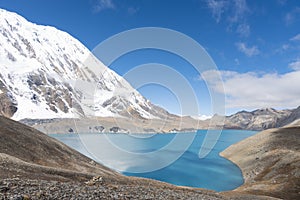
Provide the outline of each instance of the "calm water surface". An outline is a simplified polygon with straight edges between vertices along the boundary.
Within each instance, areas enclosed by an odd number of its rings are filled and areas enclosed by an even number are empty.
[[[178,185],[204,188],[219,191],[231,190],[243,184],[243,178],[240,169],[234,164],[228,160],[218,155],[229,146],[250,136],[254,135],[256,132],[251,131],[231,130],[223,130],[221,135],[211,152],[204,158],[199,158],[199,151],[207,132],[206,130],[200,130],[196,133],[172,134],[158,134],[151,136],[146,136],[138,135],[132,136],[124,134],[80,134],[51,134],[51,136],[59,140],[80,152],[126,175],[144,177],[158,180]],[[137,173],[132,173],[155,166],[159,163],[169,159],[173,156],[182,154],[176,161],[166,167],[151,172]],[[194,138],[187,150],[179,145],[171,146],[167,146],[173,139],[179,135],[184,143],[185,138]],[[113,142],[115,147],[126,150],[128,154],[121,154],[114,151],[108,143],[108,139]],[[160,149],[159,155],[150,153],[155,152]],[[144,155],[137,158],[134,154],[139,154]],[[86,144],[91,144],[91,140],[95,145],[86,146]],[[96,152],[100,152],[93,155],[89,152]]]

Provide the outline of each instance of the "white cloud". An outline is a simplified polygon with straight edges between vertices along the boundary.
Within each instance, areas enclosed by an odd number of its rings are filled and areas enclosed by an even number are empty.
[[[246,14],[249,12],[249,8],[248,8],[246,0],[233,0],[232,5],[233,3],[232,10],[232,14],[229,18],[230,21],[234,23],[240,22],[240,21],[244,19]]]
[[[275,51],[281,53],[285,51],[290,50],[299,52],[300,46],[299,47],[300,37],[300,33],[290,38],[288,42],[287,40],[287,43],[284,44],[278,49]]]
[[[290,47],[290,45],[288,44],[283,44],[282,46],[282,50],[284,50],[284,51],[289,49]]]
[[[127,10],[130,15],[132,15],[136,14],[139,10],[139,8],[131,7],[130,6]]]
[[[286,4],[287,0],[277,0],[277,3],[282,6]]]
[[[238,25],[237,30],[237,32],[240,36],[244,37],[248,37],[250,34],[250,26],[247,24],[242,24]]]
[[[239,51],[245,54],[246,56],[251,57],[255,55],[258,55],[260,51],[259,50],[257,46],[248,47],[245,43],[239,42],[240,43],[236,43],[236,45]]]
[[[213,17],[216,21],[218,23],[222,20],[228,23],[227,31],[228,30],[232,30],[232,29],[241,36],[244,37],[248,37],[250,34],[250,26],[247,22],[247,16],[250,12],[250,10],[248,7],[246,0],[206,0],[208,8],[209,8],[211,12]]]
[[[296,60],[298,61],[295,61],[289,64],[289,68],[293,69],[294,70],[300,70],[300,60]]]
[[[240,73],[232,71],[219,71],[213,70],[202,73],[202,78],[211,86],[213,90],[219,93],[224,93],[223,86],[225,90],[226,102],[226,108],[251,109],[266,107],[296,107],[300,105],[300,90],[298,85],[300,78],[300,70],[298,70],[283,74],[274,73],[268,74],[261,74],[249,72],[247,73]],[[222,76],[223,82],[218,81],[218,74]],[[297,66],[299,67],[299,62]]]
[[[300,7],[295,7],[295,8],[286,14],[284,19],[286,24],[286,25],[290,25],[290,24],[294,23],[295,19],[297,19],[300,15]]]
[[[246,0],[207,0],[207,5],[216,21],[219,22],[222,18],[222,16],[226,14],[227,18],[225,19],[227,20],[231,23],[239,23],[244,19],[246,14],[250,11],[247,5],[247,4]]]
[[[98,12],[108,9],[114,9],[116,8],[114,2],[113,4],[113,0],[97,0],[95,4],[94,5],[93,10],[94,8],[94,12]]]
[[[289,39],[292,41],[300,41],[300,33],[296,35],[293,37]]]
[[[240,65],[240,62],[238,58],[235,58],[234,61],[236,65]]]
[[[227,8],[227,1],[221,0],[207,0],[207,5],[208,7],[211,11],[214,18],[217,22],[218,23],[220,22],[222,15],[225,11]]]

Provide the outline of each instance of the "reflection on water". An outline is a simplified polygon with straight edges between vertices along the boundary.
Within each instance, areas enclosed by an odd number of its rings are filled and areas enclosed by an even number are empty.
[[[167,182],[178,185],[205,188],[220,191],[230,190],[235,188],[242,184],[243,180],[241,172],[239,168],[231,162],[226,159],[219,156],[219,153],[232,144],[233,144],[256,133],[251,131],[229,130],[223,130],[221,136],[216,145],[206,157],[200,159],[198,155],[201,146],[207,131],[205,130],[200,130],[196,133],[172,134],[157,134],[150,138],[136,137],[134,135],[118,134],[81,134],[80,136],[76,134],[53,134],[51,135],[73,148],[103,164],[129,176],[136,176],[150,178]],[[192,141],[191,145],[186,149],[186,144],[190,141]],[[175,143],[174,140],[181,141]],[[166,166],[162,168],[156,166]],[[145,172],[143,173],[133,173],[135,172]],[[172,161],[172,164],[166,165]],[[154,171],[150,169],[159,169]]]

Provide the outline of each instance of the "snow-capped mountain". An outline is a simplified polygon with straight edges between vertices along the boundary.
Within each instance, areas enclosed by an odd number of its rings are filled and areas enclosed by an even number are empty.
[[[19,120],[25,118],[41,119],[46,118],[72,118],[86,116],[112,116],[142,118],[161,118],[170,114],[168,112],[153,105],[130,86],[128,82],[107,67],[93,56],[89,50],[77,40],[67,33],[59,30],[53,27],[33,24],[17,14],[0,9],[0,114]]]

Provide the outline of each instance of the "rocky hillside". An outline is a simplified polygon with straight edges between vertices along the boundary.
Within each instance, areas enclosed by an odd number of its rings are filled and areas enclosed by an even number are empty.
[[[229,129],[236,129],[259,130],[263,130],[271,128],[276,128],[285,126],[293,122],[298,119],[300,119],[300,107],[298,107],[298,108],[290,110],[276,110],[272,108],[268,108],[255,110],[250,112],[246,111],[242,111],[232,115],[225,118],[225,124],[224,128]],[[217,117],[219,116],[214,116]]]
[[[130,84],[95,58],[87,48],[77,40],[67,33],[59,30],[53,27],[33,24],[17,14],[0,9],[0,114],[18,120],[26,118],[40,119],[49,118],[76,118],[84,116],[117,117],[121,117],[142,119],[163,118],[170,114],[164,110],[153,105],[130,86]]]
[[[282,118],[281,121],[280,119],[277,127],[281,127],[286,126],[290,124],[294,123],[296,124],[298,120],[299,122],[300,118],[300,105],[299,107],[293,110],[292,111],[288,117],[284,118]]]
[[[237,192],[252,194],[266,195],[284,199],[300,199],[300,128],[298,125],[297,127],[289,127],[277,129],[272,129],[261,132],[238,143],[231,146],[220,154],[223,156],[231,160],[241,168],[245,180],[245,184],[235,190]]]
[[[13,177],[17,175],[29,178],[48,178],[62,180],[81,178],[86,178],[95,175],[118,177],[118,174],[105,167],[95,163],[90,159],[82,155],[76,151],[34,129],[1,116],[0,117],[0,177],[3,178]]]

